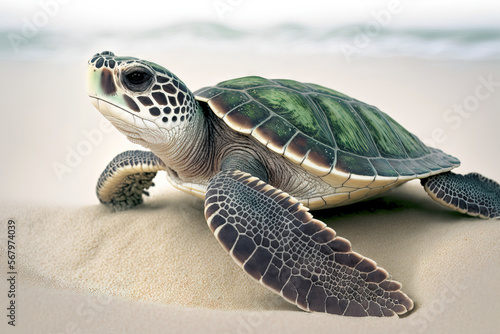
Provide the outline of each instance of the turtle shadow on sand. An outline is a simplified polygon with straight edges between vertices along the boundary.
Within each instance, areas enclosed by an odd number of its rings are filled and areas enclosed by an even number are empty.
[[[322,220],[333,228],[337,224],[342,224],[341,218],[348,218],[363,215],[385,215],[392,216],[397,213],[411,212],[420,213],[424,212],[429,215],[438,216],[443,221],[452,221],[458,218],[473,219],[472,217],[463,215],[456,211],[445,209],[433,201],[424,193],[420,191],[420,195],[414,191],[419,189],[409,189],[409,184],[404,184],[383,194],[381,196],[344,206],[337,207],[314,211],[312,212],[315,218]]]

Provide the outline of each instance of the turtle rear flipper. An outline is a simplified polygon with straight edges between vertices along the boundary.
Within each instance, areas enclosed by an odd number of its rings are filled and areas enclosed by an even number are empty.
[[[152,181],[156,175],[157,171],[165,169],[165,165],[156,155],[149,151],[137,151],[126,151],[118,155],[112,160],[101,174],[96,187],[96,192],[100,202],[118,211],[129,209],[143,202],[142,194],[149,195],[146,191],[150,186],[154,185]]]
[[[500,218],[500,184],[477,173],[471,173],[463,175],[447,172],[426,178],[421,180],[421,182],[427,192],[434,200],[443,205],[463,213],[473,216],[478,216],[485,219],[494,218]]]
[[[352,316],[391,316],[405,313],[413,308],[413,302],[402,292],[400,283],[388,279],[388,274],[373,261],[353,252],[349,241],[336,235],[334,231],[322,222],[314,219],[304,206],[291,196],[246,173],[232,170],[219,172],[210,182],[207,191],[205,203],[205,217],[210,228],[222,246],[249,275],[290,302],[305,310]]]

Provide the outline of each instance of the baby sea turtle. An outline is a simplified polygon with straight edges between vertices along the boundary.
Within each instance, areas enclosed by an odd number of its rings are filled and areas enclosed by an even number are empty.
[[[205,200],[205,216],[209,227],[221,245],[247,274],[303,310],[353,316],[389,316],[406,313],[413,308],[413,302],[401,289],[401,284],[388,278],[388,273],[373,261],[351,250],[351,244],[309,213],[308,209],[321,209],[349,204],[372,197],[417,177],[433,199],[450,208],[481,218],[498,218],[500,214],[500,185],[476,173],[463,176],[449,172],[460,164],[459,160],[425,144],[380,110],[329,88],[290,80],[271,80],[255,76],[228,80],[192,93],[177,76],[157,64],[131,57],[119,57],[106,50],[93,56],[88,65],[88,93],[94,106],[121,132],[131,141],[145,147],[151,151],[127,151],[116,156],[98,179],[97,195],[101,203],[118,210],[131,208],[139,204],[158,171],[166,171],[168,180],[177,188]]]

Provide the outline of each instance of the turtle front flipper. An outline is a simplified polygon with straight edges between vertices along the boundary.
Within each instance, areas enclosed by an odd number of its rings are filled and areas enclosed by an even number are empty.
[[[205,217],[210,228],[222,246],[243,269],[256,280],[288,301],[305,310],[352,316],[391,316],[405,313],[413,308],[413,301],[402,291],[400,283],[388,279],[388,274],[384,269],[378,268],[375,262],[352,251],[350,241],[337,236],[333,229],[329,228],[322,222],[315,219],[301,203],[286,193],[277,189],[255,177],[237,170],[227,170],[219,173],[210,182],[207,189],[205,204]]]
[[[428,194],[439,203],[443,205],[463,213],[473,216],[478,216],[485,219],[494,218],[500,218],[500,184],[477,173],[471,173],[464,175],[448,172],[429,177],[421,180],[421,182]]]
[[[100,176],[96,188],[96,192],[100,202],[118,211],[129,209],[143,202],[142,194],[150,195],[145,190],[154,185],[152,181],[156,175],[157,171],[165,169],[165,165],[156,155],[149,151],[137,151],[126,151],[116,156],[107,166]]]

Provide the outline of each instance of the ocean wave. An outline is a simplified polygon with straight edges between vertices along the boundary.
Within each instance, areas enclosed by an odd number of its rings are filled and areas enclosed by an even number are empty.
[[[337,54],[350,58],[366,56],[407,56],[442,59],[476,60],[481,59],[500,59],[500,28],[494,27],[452,29],[410,28],[399,29],[378,25],[374,22],[330,27],[315,27],[296,24],[283,24],[262,29],[249,29],[237,28],[214,22],[191,22],[137,31],[73,31],[58,29],[24,29],[0,28],[0,59],[9,61],[15,59],[66,59],[103,45],[120,46],[152,52],[183,48],[231,50],[245,50],[264,53]]]

